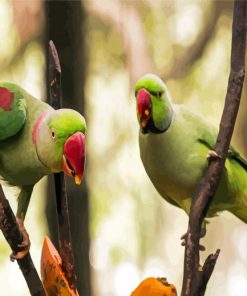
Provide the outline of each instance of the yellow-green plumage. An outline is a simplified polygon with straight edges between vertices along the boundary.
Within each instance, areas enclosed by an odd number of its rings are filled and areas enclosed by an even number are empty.
[[[155,187],[162,197],[173,204],[185,210],[188,215],[192,198],[202,175],[207,166],[207,154],[210,149],[212,150],[216,141],[217,129],[202,118],[183,106],[169,103],[172,107],[172,119],[165,131],[158,133],[147,131],[143,133],[141,128],[139,136],[140,152],[143,164],[147,173]],[[215,197],[208,212],[208,218],[213,216],[220,211],[227,210],[231,212],[242,220],[247,224],[247,162],[231,147],[229,155],[227,158],[224,171]],[[153,96],[151,100],[155,100],[155,89],[154,84],[158,84],[160,88],[165,88],[164,84],[159,78],[154,75],[147,75],[138,81],[136,88],[136,93],[143,88],[148,91],[151,84]],[[169,100],[163,90],[161,100]],[[152,118],[154,126],[156,118]],[[164,111],[163,116],[168,116]],[[149,85],[145,84],[148,79]]]
[[[0,141],[0,175],[12,185],[20,186],[30,185],[34,184],[46,174],[51,171],[43,165],[39,160],[36,150],[34,143],[33,145],[32,136],[33,130],[37,120],[42,113],[54,110],[47,104],[34,98],[24,90],[16,85],[9,83],[1,83],[0,87],[5,87],[13,93],[18,95],[18,100],[22,100],[22,109],[24,105],[25,116],[23,122],[12,122],[17,124],[16,128],[17,132],[12,136],[8,136],[9,129],[8,125],[4,127],[7,138]],[[9,117],[9,111],[5,112],[7,125],[8,124],[13,121]],[[4,121],[0,121],[0,130],[2,127]],[[17,111],[14,106],[12,111]]]
[[[11,185],[17,186],[22,190],[18,199],[18,205],[17,216],[21,218],[25,217],[26,212],[33,187],[42,177],[53,172],[57,172],[62,171],[62,164],[64,144],[68,138],[78,132],[85,133],[86,125],[83,116],[71,109],[65,109],[55,110],[47,104],[33,97],[20,87],[11,83],[1,83],[0,86],[0,149],[0,176]]]

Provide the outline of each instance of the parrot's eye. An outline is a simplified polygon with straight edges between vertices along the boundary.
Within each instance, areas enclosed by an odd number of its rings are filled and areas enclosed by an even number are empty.
[[[56,134],[54,130],[53,129],[51,133],[52,139],[55,139],[56,138]]]
[[[157,92],[157,95],[156,95],[159,100],[162,96],[162,92]]]

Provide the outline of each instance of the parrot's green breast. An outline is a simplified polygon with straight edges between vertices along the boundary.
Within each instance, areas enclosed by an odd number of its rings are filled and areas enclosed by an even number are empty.
[[[165,132],[160,134],[149,133],[145,134],[140,133],[140,149],[142,161],[147,172],[152,181],[159,190],[169,196],[171,196],[179,203],[181,199],[185,199],[192,195],[196,184],[196,180],[201,176],[206,164],[206,156],[207,152],[206,148],[199,153],[198,155],[196,139],[196,131],[190,127],[181,116],[176,116],[171,124],[169,129]],[[186,135],[189,131],[190,135]],[[180,129],[183,125],[183,130]],[[186,123],[187,129],[185,126]]]
[[[185,108],[178,105],[174,105],[175,114],[169,128],[166,132],[158,134],[150,133],[144,134],[140,133],[139,138],[141,158],[147,173],[158,192],[168,201],[182,208],[188,213],[192,198],[195,192],[201,177],[207,166],[207,161],[206,157],[209,149],[212,149],[216,139],[216,130],[209,125],[200,118],[193,115]],[[226,167],[224,172],[213,203],[210,208],[208,216],[214,216],[218,210],[226,210],[246,203],[247,192],[246,188],[247,180],[247,175],[246,171],[238,162],[232,159],[226,161]],[[207,145],[202,142],[205,141]]]

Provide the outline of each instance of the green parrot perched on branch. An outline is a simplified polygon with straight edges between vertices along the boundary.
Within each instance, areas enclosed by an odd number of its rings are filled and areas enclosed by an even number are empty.
[[[29,239],[23,223],[34,186],[43,176],[56,172],[64,171],[68,175],[75,179],[76,184],[80,184],[84,174],[85,160],[85,135],[86,125],[84,117],[74,110],[68,109],[55,110],[47,104],[33,97],[20,87],[11,83],[0,83],[0,175],[3,180],[12,185],[19,187],[21,190],[18,198],[18,202],[16,218],[23,235],[23,242],[21,246],[22,250],[16,254],[12,254],[12,259],[20,259],[27,253],[30,247]]]
[[[173,205],[181,208],[189,215],[192,198],[203,174],[207,166],[207,158],[214,157],[218,155],[213,151],[217,135],[217,129],[205,120],[182,105],[173,104],[166,86],[162,80],[157,76],[153,74],[147,74],[141,78],[136,84],[135,89],[135,94],[137,105],[137,117],[140,125],[139,142],[141,158],[145,169],[154,186],[164,199]],[[216,216],[217,212],[227,210],[247,224],[247,161],[232,147],[230,147],[223,174],[214,199],[207,213],[207,217],[211,217]],[[203,227],[202,236],[206,231],[204,222]]]

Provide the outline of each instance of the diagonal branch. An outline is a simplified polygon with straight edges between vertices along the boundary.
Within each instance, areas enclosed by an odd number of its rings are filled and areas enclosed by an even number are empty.
[[[188,233],[186,243],[184,265],[184,273],[182,295],[187,296],[204,295],[207,283],[212,273],[219,254],[219,250],[214,254],[209,255],[201,269],[200,267],[199,244],[202,222],[205,217],[210,204],[214,196],[223,171],[226,158],[239,107],[245,72],[245,57],[246,35],[246,19],[247,1],[235,0],[234,5],[232,32],[231,67],[231,71],[229,76],[228,85],[224,108],[221,120],[219,133],[216,141],[215,150],[219,157],[210,161],[208,170],[201,180],[197,193],[194,198],[192,203],[189,220]]]
[[[17,223],[16,224],[16,219],[7,199],[6,198],[0,184],[0,228],[2,231],[4,236],[11,248],[14,253],[20,252],[18,246],[22,243],[23,239]],[[40,279],[33,263],[30,253],[28,252],[22,259],[18,259],[17,262],[22,272],[28,286],[31,295],[45,295],[44,289]]]
[[[72,289],[76,289],[76,279],[74,259],[73,255],[72,246],[69,218],[67,197],[66,184],[63,172],[54,174],[55,182],[56,201],[58,222],[59,250],[62,260],[62,268],[64,272],[69,284]],[[49,43],[49,80],[50,100],[50,104],[56,109],[62,108],[62,98],[61,75],[61,68],[59,59],[56,48],[53,42],[51,40]]]

